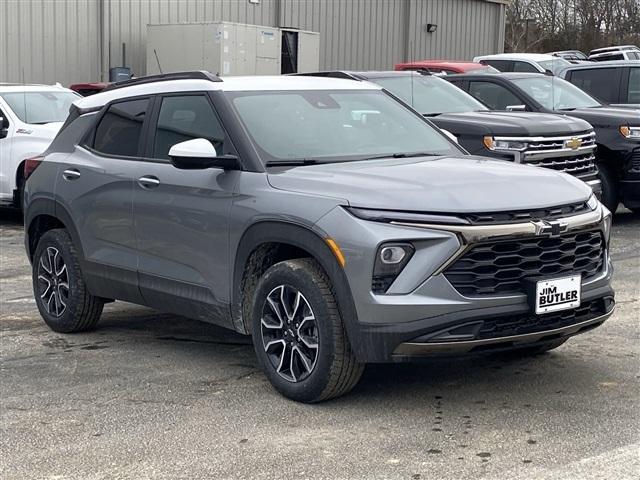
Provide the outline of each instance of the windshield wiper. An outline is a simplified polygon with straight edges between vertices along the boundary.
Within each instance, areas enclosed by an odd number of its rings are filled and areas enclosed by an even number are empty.
[[[560,111],[572,111],[576,109],[576,107],[567,107],[558,109]]]
[[[267,167],[286,166],[298,166],[313,165],[322,163],[315,159],[293,159],[289,160],[277,160],[265,162]]]
[[[410,153],[402,153],[384,154],[376,156],[367,157],[367,158],[360,159],[357,161],[366,160],[372,160],[390,158],[408,158],[426,156],[442,156],[442,154],[431,152],[414,152]]]
[[[423,116],[426,117],[436,117],[442,114],[443,113],[439,112],[437,113],[424,113]]]

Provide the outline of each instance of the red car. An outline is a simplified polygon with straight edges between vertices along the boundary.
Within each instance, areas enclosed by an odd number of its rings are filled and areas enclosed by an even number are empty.
[[[467,61],[433,60],[422,60],[405,63],[400,63],[395,65],[395,70],[426,70],[432,73],[437,74],[441,73],[445,75],[463,73],[498,73],[498,70],[488,65]]]
[[[110,83],[98,82],[93,83],[79,83],[73,84],[69,86],[70,89],[75,91],[83,96],[87,96],[95,94],[100,92],[106,88]]]

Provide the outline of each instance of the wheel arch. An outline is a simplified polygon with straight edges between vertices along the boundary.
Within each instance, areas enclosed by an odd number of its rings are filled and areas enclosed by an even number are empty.
[[[332,282],[333,289],[349,338],[354,338],[357,321],[357,315],[350,288],[344,271],[322,236],[318,233],[304,226],[297,224],[280,221],[261,221],[248,228],[244,233],[238,245],[234,261],[232,288],[232,317],[235,328],[242,333],[251,334],[251,323],[248,319],[248,303],[258,279],[267,268],[280,261],[295,258],[312,258],[317,261]]]
[[[84,255],[79,235],[71,216],[65,208],[61,206],[51,199],[39,198],[30,203],[25,213],[24,225],[25,229],[25,247],[30,260],[32,260],[39,240],[45,232],[55,228],[63,228],[67,230],[80,256],[80,261],[84,261]]]

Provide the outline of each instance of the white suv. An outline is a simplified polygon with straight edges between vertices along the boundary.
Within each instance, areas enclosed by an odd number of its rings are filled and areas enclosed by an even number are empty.
[[[22,190],[24,181],[24,160],[41,153],[48,147],[67,117],[70,105],[80,97],[74,92],[60,86],[0,84],[0,205],[13,205],[21,209]]]
[[[596,49],[590,51],[588,59],[592,61],[601,61],[624,60],[640,60],[640,48],[634,45],[625,45],[623,46],[615,46]]]
[[[569,61],[549,54],[513,53],[500,54],[478,56],[473,59],[474,62],[489,65],[503,72],[545,73],[549,71],[557,75],[561,70],[572,65]]]

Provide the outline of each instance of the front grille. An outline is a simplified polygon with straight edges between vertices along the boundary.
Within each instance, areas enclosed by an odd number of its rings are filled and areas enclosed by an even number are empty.
[[[597,168],[595,162],[595,157],[592,152],[576,156],[571,156],[544,158],[538,160],[526,161],[528,164],[551,169],[577,176],[597,173]]]
[[[464,215],[464,218],[474,225],[501,223],[517,223],[525,221],[539,220],[544,219],[549,220],[557,218],[570,216],[588,212],[590,209],[585,201],[573,204],[561,206],[544,208],[533,210],[524,210],[500,212],[476,213]]]
[[[476,339],[488,339],[505,337],[546,331],[564,327],[590,320],[603,315],[606,313],[606,306],[604,298],[582,303],[578,308],[540,315],[531,314],[531,313],[492,318],[484,321],[482,326],[477,334]]]
[[[566,149],[565,141],[576,138],[581,141],[581,147],[594,146],[596,145],[596,138],[594,132],[584,132],[579,134],[568,136],[558,137],[546,139],[543,138],[538,141],[528,143],[527,152],[540,152]]]
[[[599,230],[566,232],[556,237],[536,237],[513,240],[494,241],[475,244],[465,253],[444,271],[444,275],[456,290],[463,295],[489,295],[525,293],[524,280],[528,278],[551,277],[561,274],[581,274],[584,281],[601,272],[604,262],[604,238]]]
[[[631,156],[630,171],[634,173],[640,173],[640,150],[637,150],[633,152]]]

